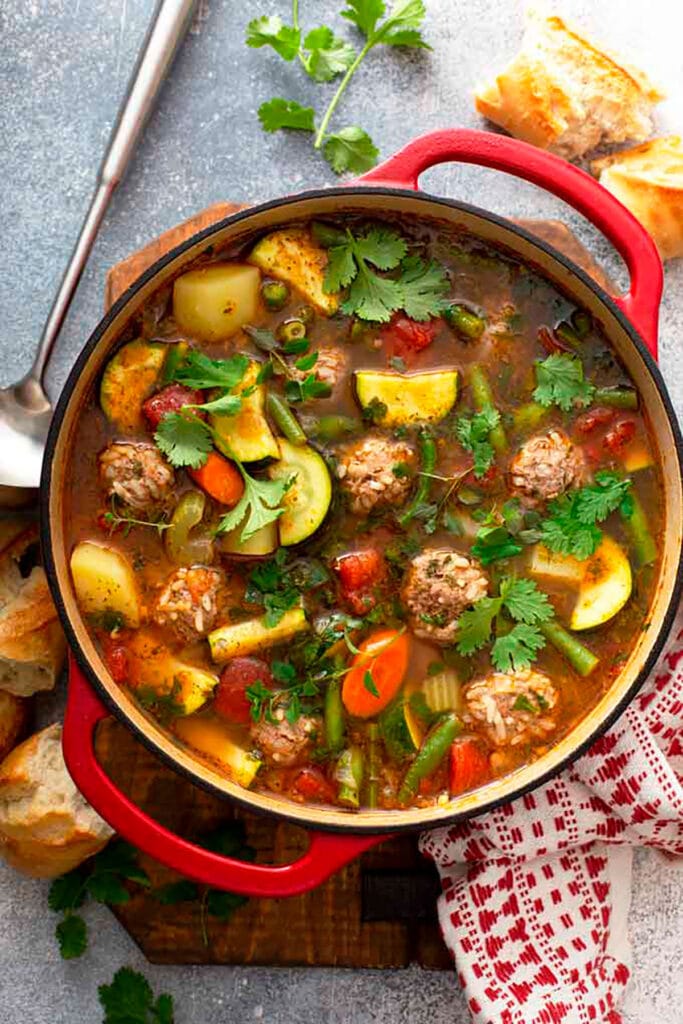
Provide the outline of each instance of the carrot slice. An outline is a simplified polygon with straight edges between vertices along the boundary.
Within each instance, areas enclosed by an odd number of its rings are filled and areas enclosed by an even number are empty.
[[[242,496],[244,489],[244,485],[241,475],[233,463],[216,452],[210,452],[205,464],[198,469],[188,469],[189,474],[209,496],[218,502],[229,507],[236,505]]]
[[[403,681],[408,666],[409,644],[408,636],[396,630],[381,630],[370,635],[361,645],[344,680],[342,688],[342,701],[348,712],[354,717],[365,718],[373,717],[383,710],[397,694]]]
[[[490,777],[489,758],[475,738],[463,737],[455,740],[450,749],[450,796],[457,796],[484,784]]]

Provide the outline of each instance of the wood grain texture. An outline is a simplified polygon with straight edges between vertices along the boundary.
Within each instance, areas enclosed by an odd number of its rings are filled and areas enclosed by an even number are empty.
[[[441,937],[435,915],[436,873],[419,855],[414,835],[384,843],[344,869],[314,892],[286,900],[248,900],[225,924],[203,913],[199,901],[163,907],[148,891],[138,889],[128,904],[114,908],[117,917],[151,962],[170,964],[234,964],[332,966],[379,968],[402,967],[416,962],[427,968],[449,969],[452,964]],[[306,846],[305,832],[293,826],[243,811],[197,787],[161,763],[121,723],[109,719],[98,732],[97,749],[102,764],[121,789],[145,811],[181,836],[196,839],[232,817],[242,819],[259,863],[282,863],[295,858]],[[170,230],[109,270],[106,282],[105,300],[107,309],[139,275],[167,251],[209,225],[243,208],[233,203],[218,203]],[[519,221],[520,225],[535,233],[580,264],[605,288],[610,283],[575,236],[559,221]],[[144,855],[140,858],[152,881],[152,890],[180,877]]]

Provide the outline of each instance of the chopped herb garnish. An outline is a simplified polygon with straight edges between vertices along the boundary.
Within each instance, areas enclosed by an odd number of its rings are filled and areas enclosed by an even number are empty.
[[[458,620],[457,651],[463,655],[470,655],[490,643],[494,619],[505,610],[516,623],[510,631],[496,638],[491,651],[492,662],[499,671],[521,670],[529,667],[539,650],[545,646],[545,638],[537,626],[553,618],[554,611],[546,595],[531,580],[507,577],[501,580],[499,597],[484,597],[463,613]]]
[[[500,414],[496,409],[486,408],[470,417],[461,416],[457,418],[455,431],[460,444],[473,455],[474,463],[473,469],[476,478],[480,478],[486,473],[493,463],[495,456],[495,451],[489,440],[489,434],[500,424]]]
[[[577,405],[584,406],[589,404],[595,392],[594,386],[584,379],[583,364],[577,356],[564,353],[553,353],[542,362],[537,362],[535,367],[537,386],[533,393],[534,400],[546,407],[556,405],[565,411],[570,411]]]
[[[540,536],[543,543],[550,549],[564,555],[570,555],[580,560],[588,558],[597,550],[602,538],[602,532],[596,524],[602,521],[626,502],[628,508],[630,497],[631,480],[607,470],[596,473],[594,483],[567,493],[549,503],[548,508],[549,516],[540,522]]]
[[[372,695],[377,698],[379,697],[379,691],[374,681],[372,674],[370,670],[366,670],[364,674],[363,681],[364,688]]]

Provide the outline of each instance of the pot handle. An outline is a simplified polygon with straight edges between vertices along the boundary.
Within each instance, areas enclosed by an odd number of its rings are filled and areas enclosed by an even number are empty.
[[[630,290],[625,296],[613,298],[615,302],[637,329],[653,357],[657,358],[658,314],[663,282],[662,264],[652,238],[625,206],[586,172],[555,155],[510,137],[472,129],[438,130],[419,137],[387,160],[352,183],[393,187],[418,190],[418,177],[430,167],[448,161],[471,163],[504,171],[542,187],[568,203],[590,220],[612,243],[624,259],[630,275]]]
[[[69,665],[69,691],[63,731],[63,751],[66,764],[75,784],[87,800],[117,832],[147,854],[192,880],[248,896],[276,898],[294,896],[313,889],[363,852],[389,837],[385,835],[345,835],[311,832],[309,849],[297,860],[288,864],[273,866],[244,862],[211,852],[174,834],[143,812],[118,789],[97,761],[94,749],[96,725],[109,714],[70,654]]]

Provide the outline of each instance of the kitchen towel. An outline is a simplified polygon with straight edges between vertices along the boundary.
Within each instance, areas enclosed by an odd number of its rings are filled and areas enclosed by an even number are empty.
[[[669,641],[647,683],[612,728],[564,773],[528,795],[472,821],[422,834],[421,850],[435,861],[441,876],[440,923],[476,1024],[618,1024],[623,1019],[619,1010],[629,978],[630,951],[627,930],[633,845],[651,846],[670,857],[683,854],[683,618],[679,617]]]

